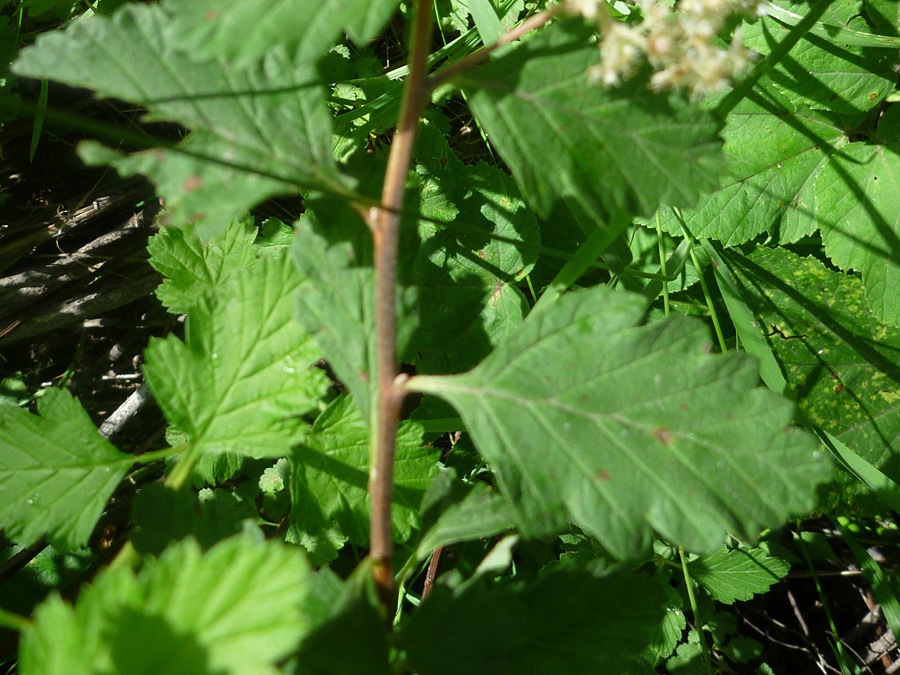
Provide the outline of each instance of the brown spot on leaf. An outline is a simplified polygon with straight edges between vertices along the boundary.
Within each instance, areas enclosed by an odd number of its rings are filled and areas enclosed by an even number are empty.
[[[673,435],[666,429],[662,427],[657,427],[659,428],[654,429],[652,433],[655,439],[661,443],[666,446],[670,445],[673,439]]]
[[[834,393],[837,394],[841,393],[841,392],[844,388],[844,387],[843,383],[839,383],[834,389]]]
[[[214,20],[218,18],[219,14],[219,12],[211,9],[206,12],[204,16],[205,20]]]
[[[203,183],[202,179],[196,174],[193,174],[184,181],[182,185],[182,190],[186,193],[194,191],[202,187]]]
[[[600,480],[607,481],[611,478],[610,477],[609,473],[604,469],[602,469],[596,473],[596,477]]]

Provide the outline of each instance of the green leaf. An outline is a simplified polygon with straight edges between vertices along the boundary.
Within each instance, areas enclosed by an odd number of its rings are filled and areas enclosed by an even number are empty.
[[[340,208],[331,214],[336,225],[343,225],[344,240],[332,240],[317,231],[315,216],[308,213],[297,224],[297,233],[291,253],[295,263],[307,279],[303,293],[297,294],[297,320],[315,339],[332,369],[351,394],[364,419],[368,423],[375,396],[374,309],[374,273],[372,268],[371,235],[358,216]]]
[[[879,322],[867,305],[861,280],[829,269],[813,258],[802,258],[784,249],[768,249],[760,247],[746,258],[732,251],[726,253],[744,287],[744,298],[767,335],[769,345],[783,368],[790,392],[809,419],[836,437],[868,462],[883,470],[893,465],[900,424],[897,402],[900,398],[900,369],[897,365],[897,353],[900,348],[900,329]]]
[[[76,550],[86,544],[112,493],[133,463],[133,457],[119,451],[102,437],[80,404],[65,390],[50,388],[38,400],[38,416],[12,404],[0,404],[0,527],[10,539],[20,544],[31,545],[45,535],[49,543],[60,551]]]
[[[648,91],[646,77],[636,77],[617,88],[607,88],[591,82],[590,69],[601,60],[595,44],[591,44],[591,29],[579,19],[557,21],[510,52],[475,71],[458,76],[456,80],[466,91],[470,108],[517,179],[523,194],[545,219],[561,204],[593,225],[610,222],[621,211],[632,215],[649,216],[663,203],[686,206],[696,201],[699,191],[716,188],[724,165],[720,141],[716,136],[719,126],[712,116],[674,95],[656,95]]]
[[[868,305],[880,321],[900,325],[900,192],[900,155],[895,147],[863,143],[851,143],[842,149],[820,173],[815,184],[814,217],[821,230],[826,253],[836,265],[847,271],[856,270],[862,273]]]
[[[302,610],[310,579],[309,569],[298,549],[271,542],[255,542],[246,537],[236,537],[223,542],[204,554],[190,538],[166,550],[158,560],[149,559],[138,576],[125,566],[105,570],[88,590],[82,592],[73,610],[54,598],[39,610],[34,625],[23,634],[23,673],[101,672],[160,673],[195,675],[263,673],[292,652],[311,623]]]
[[[310,432],[294,450],[294,473],[292,481],[292,519],[311,535],[328,528],[333,519],[350,541],[358,545],[366,545],[369,537],[368,475],[370,438],[368,428],[350,397],[341,397],[332,402],[317,418]],[[419,523],[419,505],[426,488],[437,474],[438,450],[423,446],[421,426],[405,421],[397,431],[391,516],[396,540],[405,542]]]
[[[864,48],[842,40],[840,35],[830,39],[809,32],[770,73],[763,78],[757,86],[776,94],[791,107],[806,105],[839,113],[849,113],[870,110],[894,89],[896,78],[893,66],[897,50]],[[776,16],[745,23],[743,27],[744,40],[747,46],[763,54],[768,54],[772,46],[780,40],[791,27],[778,21]],[[862,9],[861,0],[833,0],[826,11],[819,25],[867,33],[871,32],[866,23],[859,15]],[[808,13],[808,5],[791,0],[780,0],[776,3],[780,9],[802,16]]]
[[[891,0],[865,0],[866,15],[880,33],[891,36],[897,36],[900,29],[900,4],[896,3]]]
[[[534,215],[519,197],[512,179],[495,168],[481,162],[476,166],[463,168],[458,180],[469,189],[467,194],[456,202],[460,210],[452,225],[439,226],[430,221],[420,221],[418,229],[422,242],[414,263],[414,282],[417,292],[415,308],[418,320],[416,330],[407,343],[405,358],[416,365],[419,372],[439,373],[458,372],[472,367],[503,339],[512,335],[521,324],[529,306],[518,286],[534,266],[537,256],[534,248],[539,242],[540,235]]]
[[[702,198],[696,207],[682,210],[685,222],[694,237],[717,239],[727,246],[743,243],[766,231],[775,231],[782,243],[792,242],[815,231],[817,224],[808,217],[816,201],[811,190],[817,174],[827,162],[830,154],[846,142],[846,130],[855,128],[859,118],[823,113],[807,109],[791,112],[756,97],[751,97],[742,101],[728,117],[723,136],[731,170],[718,190]],[[663,230],[677,236],[683,236],[680,222],[669,209],[661,212]]]
[[[494,469],[496,479],[515,510],[517,524],[526,536],[558,532],[568,520],[578,524],[619,558],[640,556],[655,532],[673,543],[697,552],[717,549],[728,531],[750,539],[766,527],[778,525],[792,514],[807,512],[813,506],[813,487],[831,476],[830,465],[809,434],[789,427],[794,406],[780,396],[757,387],[756,363],[736,353],[713,357],[706,326],[682,315],[651,326],[636,326],[644,307],[643,297],[600,287],[564,294],[554,306],[530,316],[516,336],[500,346],[474,370],[460,376],[417,376],[408,380],[408,388],[444,397],[459,411],[478,448]]]
[[[542,576],[523,587],[490,587],[482,583],[468,584],[456,595],[438,586],[404,627],[402,634],[411,668],[422,675],[456,675],[460,673],[491,673],[497,675],[533,675],[555,672],[578,673],[619,673],[648,645],[651,630],[664,618],[666,600],[660,588],[638,576],[613,575],[603,578],[582,570],[562,570]]]
[[[23,49],[14,67],[17,75],[52,78],[70,85],[94,89],[99,96],[123,99],[150,109],[148,119],[178,122],[194,132],[172,149],[155,149],[116,159],[117,153],[93,146],[86,153],[87,160],[111,162],[124,174],[145,173],[156,181],[170,213],[181,222],[201,222],[205,235],[218,231],[258,202],[277,194],[296,191],[296,185],[342,191],[331,151],[330,120],[314,68],[293,62],[283,50],[273,49],[261,61],[239,70],[222,61],[195,62],[174,36],[171,18],[159,4],[131,4],[110,16],[97,16],[70,24],[66,30],[43,33],[33,47]]]
[[[396,9],[399,0],[270,0],[263,6],[256,0],[230,0],[224,3],[219,0],[166,0],[164,7],[178,19],[174,24],[174,36],[183,49],[197,60],[222,58],[241,68],[261,58],[276,45],[283,47],[298,63],[318,61],[341,37],[345,28],[355,42],[363,43],[376,36]]]
[[[311,367],[320,357],[311,337],[293,321],[294,296],[304,281],[285,255],[262,258],[253,269],[236,271],[215,293],[204,297],[187,319],[185,343],[173,336],[152,340],[146,352],[145,377],[168,420],[186,434],[197,453],[232,453],[253,457],[276,457],[286,455],[293,435],[303,422],[298,416],[312,409],[328,384],[326,373]]]
[[[151,238],[148,244],[151,265],[166,277],[156,291],[157,296],[171,313],[189,313],[206,291],[215,291],[236,270],[252,267],[255,262],[255,252],[252,246],[257,232],[252,219],[233,222],[222,234],[206,242],[202,241],[190,227],[166,227]]]
[[[725,604],[731,604],[738,600],[744,601],[750,599],[756,594],[764,593],[788,573],[790,567],[788,563],[780,559],[766,555],[761,549],[742,546],[734,549],[723,548],[713,553],[701,556],[689,562],[688,566],[691,577],[706,589],[716,600]]]

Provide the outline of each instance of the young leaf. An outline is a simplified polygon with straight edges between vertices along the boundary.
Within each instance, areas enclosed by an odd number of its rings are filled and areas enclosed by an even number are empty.
[[[185,313],[192,309],[205,292],[217,289],[234,271],[251,267],[255,261],[255,252],[252,245],[257,233],[251,219],[232,223],[222,234],[204,243],[189,226],[178,227],[174,226],[166,227],[151,238],[148,244],[151,265],[166,277],[156,291],[157,298],[173,313]]]
[[[262,199],[303,186],[341,190],[331,150],[330,120],[313,67],[296,64],[283,50],[271,50],[264,59],[240,70],[222,61],[195,62],[174,37],[172,26],[174,20],[160,4],[130,4],[111,16],[97,16],[70,24],[66,30],[43,33],[33,47],[23,49],[14,67],[18,75],[39,78],[52,78],[73,86],[92,88],[99,96],[120,98],[149,108],[152,119],[178,122],[195,132],[173,149],[155,149],[116,160],[113,151],[89,151],[95,161],[112,162],[124,173],[144,172],[157,181],[170,213],[177,212],[181,222],[201,221],[206,235],[218,231]]]
[[[108,569],[79,597],[74,610],[53,598],[37,612],[35,624],[23,634],[22,662],[24,675],[64,672],[182,673],[186,675],[221,673],[245,674],[266,672],[295,648],[311,623],[303,610],[311,572],[297,549],[266,541],[256,542],[245,536],[224,541],[204,554],[191,538],[167,549],[158,560],[149,560],[137,576],[125,566]],[[43,651],[56,635],[62,635],[62,647],[53,646],[48,654]]]
[[[369,520],[368,497],[369,433],[358,409],[349,397],[340,397],[333,402],[317,418],[310,432],[295,449],[293,457],[294,462],[292,519],[307,532],[316,533],[328,528],[334,519],[341,531],[356,545],[365,545],[368,541]],[[397,541],[406,541],[418,525],[418,509],[425,489],[437,473],[438,451],[423,446],[420,427],[414,423],[405,422],[398,431],[394,473],[392,520]]]
[[[900,348],[900,329],[879,322],[867,306],[862,281],[831,270],[813,258],[802,258],[784,249],[769,249],[760,247],[746,258],[733,251],[726,252],[725,258],[734,264],[744,288],[744,298],[754,313],[784,371],[790,392],[812,421],[835,436],[874,466],[885,469],[891,466],[895,456],[894,442],[900,432],[900,413],[896,404],[900,397],[900,368],[897,364],[897,353]]]
[[[146,352],[145,376],[168,420],[185,433],[197,452],[212,453],[230,452],[255,457],[286,455],[293,433],[304,423],[297,417],[310,410],[328,385],[325,373],[310,366],[320,358],[312,340],[293,320],[294,296],[304,281],[286,255],[264,257],[253,269],[237,271],[216,293],[205,297],[188,318],[185,343],[175,337],[152,340]]]
[[[660,588],[637,575],[598,577],[584,570],[561,570],[543,575],[523,588],[489,587],[482,583],[470,584],[455,596],[440,586],[409,620],[402,633],[410,664],[420,675],[456,675],[460,673],[490,673],[494,675],[542,675],[553,672],[578,673],[620,673],[649,643],[651,631],[664,617],[666,600]]]
[[[51,388],[38,401],[38,416],[12,404],[0,403],[0,527],[12,541],[29,546],[45,535],[50,544],[61,551],[78,549],[86,544],[111,494],[133,463],[133,457],[119,451],[101,436],[83,408],[67,391]]]
[[[721,142],[716,135],[719,125],[712,116],[676,96],[656,95],[647,90],[646,77],[635,77],[615,89],[591,82],[591,68],[601,60],[596,45],[591,43],[591,29],[578,19],[557,21],[510,52],[475,71],[458,76],[456,80],[467,92],[470,108],[517,179],[523,195],[531,201],[541,216],[548,217],[560,201],[576,213],[583,213],[590,223],[609,223],[612,216],[623,211],[631,215],[650,216],[661,203],[686,206],[696,201],[699,192],[717,187],[723,167]]]
[[[783,398],[756,385],[756,364],[736,353],[713,357],[705,326],[683,315],[651,326],[636,326],[645,306],[640,296],[597,287],[567,294],[548,310],[530,315],[517,335],[500,346],[474,370],[458,376],[417,376],[409,380],[408,388],[442,396],[458,409],[479,450],[491,464],[501,488],[514,508],[518,526],[526,536],[553,533],[571,520],[601,541],[616,557],[635,558],[648,545],[653,531],[679,546],[698,551],[718,549],[728,531],[748,538],[812,506],[814,485],[830,478],[830,465],[809,434],[790,427],[793,406]]]
[[[865,48],[841,42],[839,38],[829,40],[818,35],[807,34],[773,70],[760,81],[759,87],[774,92],[791,107],[806,105],[839,113],[849,113],[870,110],[894,89],[896,78],[893,66],[897,50]],[[763,54],[768,54],[773,44],[782,38],[789,28],[771,16],[745,23],[743,27],[744,42],[750,47]],[[824,26],[845,28],[866,33],[871,32],[866,22],[859,16],[863,2],[850,0],[830,3],[821,21]],[[777,0],[778,7],[801,16],[809,13],[808,4],[792,0]]]
[[[731,604],[738,600],[744,601],[751,599],[756,594],[764,593],[788,573],[790,567],[787,562],[767,555],[761,549],[742,546],[731,550],[723,548],[716,552],[704,555],[689,562],[688,566],[691,577],[703,586],[717,601],[727,604]]]

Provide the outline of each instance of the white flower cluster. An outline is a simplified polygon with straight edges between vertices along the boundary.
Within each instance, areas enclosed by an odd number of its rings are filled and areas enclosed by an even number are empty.
[[[688,89],[698,96],[724,87],[733,77],[746,69],[750,62],[752,52],[743,44],[739,28],[735,29],[729,46],[725,49],[715,43],[715,38],[731,14],[764,15],[762,0],[679,0],[673,9],[655,0],[637,0],[644,17],[637,23],[625,23],[611,18],[606,0],[565,0],[569,11],[580,14],[597,23],[602,33],[600,48],[602,61],[591,74],[592,78],[611,86],[632,75],[641,64],[643,55],[655,70],[649,85],[654,89]]]

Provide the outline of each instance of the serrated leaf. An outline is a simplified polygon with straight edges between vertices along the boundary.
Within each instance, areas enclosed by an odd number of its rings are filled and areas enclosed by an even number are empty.
[[[255,260],[255,252],[252,246],[257,232],[252,219],[232,223],[221,235],[203,242],[190,227],[165,227],[150,239],[148,246],[150,264],[166,278],[154,293],[171,313],[188,313],[205,292],[213,291],[219,286],[236,270],[252,267]]]
[[[591,224],[608,223],[619,212],[649,217],[661,204],[690,205],[701,191],[716,188],[724,163],[717,133],[719,125],[710,114],[674,95],[656,95],[647,90],[645,77],[635,77],[616,89],[592,83],[590,69],[601,60],[595,44],[590,44],[591,29],[576,18],[554,23],[508,53],[477,70],[458,76],[455,80],[465,89],[471,110],[519,182],[522,194],[530,200],[540,215],[547,218],[560,202],[577,214],[583,214]]]
[[[860,118],[818,112],[808,109],[791,112],[755,97],[742,100],[728,117],[724,131],[725,151],[730,161],[730,172],[718,190],[701,198],[697,207],[683,210],[683,219],[694,237],[710,237],[728,245],[743,243],[766,231],[776,231],[782,244],[792,242],[815,231],[816,223],[809,217],[815,205],[813,190],[816,175],[829,160],[829,155],[846,143],[846,130],[854,129]],[[683,236],[680,222],[669,209],[661,211],[661,224],[664,230],[676,236]]]
[[[127,567],[112,568],[101,574],[89,589],[80,595],[74,611],[55,599],[38,612],[35,623],[23,635],[23,673],[82,672],[174,673],[188,675],[227,673],[237,675],[265,673],[295,648],[311,623],[302,610],[311,574],[299,551],[273,542],[254,542],[246,537],[236,537],[223,542],[204,554],[190,538],[166,550],[158,560],[149,560],[137,576]],[[40,670],[49,658],[41,651],[50,637],[62,634],[64,644],[73,645],[78,638],[84,643],[78,655],[70,648],[56,652],[58,670]]]
[[[764,593],[788,573],[790,567],[788,563],[778,558],[769,556],[760,549],[741,546],[734,549],[723,548],[713,553],[701,556],[689,562],[688,566],[691,577],[707,590],[716,600],[725,604],[731,604],[738,600],[744,601],[751,599],[754,595]]]
[[[292,518],[302,529],[313,534],[329,528],[333,520],[350,541],[358,545],[367,545],[369,535],[368,476],[370,435],[358,409],[349,397],[339,397],[320,414],[309,433],[295,449],[293,454],[294,472],[292,479]],[[418,510],[424,491],[437,473],[438,450],[423,446],[421,426],[405,421],[398,429],[394,465],[394,481],[391,516],[396,540],[405,542],[419,523]]]
[[[83,408],[67,391],[51,388],[38,401],[38,416],[14,405],[0,404],[0,527],[9,539],[24,545],[31,545],[43,536],[58,550],[66,551],[78,549],[86,544],[110,496],[133,463],[133,457],[119,451],[101,436]]]
[[[892,65],[897,50],[865,48],[843,42],[838,38],[829,39],[808,32],[758,85],[775,93],[790,106],[806,105],[839,113],[849,113],[870,110],[894,89],[896,78]],[[751,22],[745,22],[743,29],[744,43],[761,54],[768,54],[774,44],[784,38],[790,28],[770,16]],[[862,7],[861,0],[833,0],[820,21],[822,25],[848,29],[867,33],[871,32],[864,20],[859,17]],[[783,9],[801,16],[808,13],[808,7],[805,3],[788,0],[778,0],[776,4]]]
[[[266,469],[261,476],[259,480],[259,488],[263,494],[271,495],[283,491],[290,478],[291,470],[290,463],[285,457],[277,461],[275,465]]]
[[[641,296],[600,287],[566,294],[551,308],[530,316],[517,335],[500,346],[474,370],[458,376],[416,376],[407,383],[411,389],[439,395],[458,409],[480,452],[489,461],[525,535],[556,533],[569,521],[576,523],[621,559],[639,556],[655,532],[667,540],[694,551],[714,550],[722,544],[726,531],[749,538],[797,513],[805,513],[812,507],[814,486],[832,475],[829,463],[809,434],[789,427],[794,407],[784,398],[757,387],[756,363],[738,353],[711,356],[708,329],[700,322],[682,315],[651,326],[636,326],[645,308]]]
[[[253,269],[237,271],[216,293],[204,297],[187,319],[185,343],[173,336],[152,340],[146,351],[145,377],[168,420],[186,433],[197,453],[233,453],[251,457],[282,456],[287,453],[292,436],[303,423],[298,416],[312,409],[327,386],[327,377],[321,370],[310,368],[320,357],[311,337],[293,321],[294,296],[304,281],[285,255],[262,258]]]
[[[865,286],[866,299],[879,321],[900,325],[900,197],[900,153],[894,147],[864,143],[851,143],[842,149],[820,173],[815,184],[815,218],[821,230],[826,253],[836,265],[847,271],[856,270],[861,272]]]
[[[660,588],[635,576],[618,575],[600,578],[582,570],[562,570],[546,574],[524,587],[488,587],[483,584],[471,584],[455,595],[439,586],[407,623],[402,633],[410,664],[420,675],[456,675],[460,673],[491,673],[497,675],[542,675],[553,672],[582,673],[620,673],[648,644],[652,628],[662,620],[665,610],[665,599]],[[441,648],[445,644],[455,645],[451,651]]]
[[[511,178],[498,170],[483,163],[476,166],[463,168],[458,179],[469,191],[457,201],[459,213],[454,215],[454,224],[442,227],[425,220],[420,221],[418,229],[422,242],[414,263],[414,283],[418,292],[416,298],[417,328],[406,344],[406,359],[416,364],[419,372],[439,373],[458,372],[472,367],[490,351],[491,347],[515,332],[527,312],[528,303],[517,286],[532,269],[537,257],[534,247],[540,242],[540,233],[534,215],[519,197]]]
[[[195,62],[180,46],[172,28],[173,18],[158,4],[130,4],[111,16],[96,16],[70,24],[65,30],[43,33],[33,47],[23,49],[15,65],[17,75],[55,79],[70,85],[94,89],[99,96],[120,98],[150,109],[149,119],[178,122],[194,132],[172,149],[155,149],[117,159],[113,151],[98,152],[96,144],[88,154],[90,160],[114,163],[124,173],[145,172],[155,180],[170,212],[182,222],[201,222],[205,234],[215,233],[260,201],[276,194],[295,191],[297,185],[341,190],[331,150],[330,120],[314,67],[293,62],[281,49],[270,50],[263,59],[241,70],[220,61]]]
[[[743,285],[742,295],[754,314],[784,372],[790,392],[810,419],[843,442],[871,464],[886,470],[894,464],[900,436],[900,369],[897,365],[897,354],[900,349],[900,328],[880,323],[867,306],[862,281],[831,270],[814,258],[802,258],[784,249],[767,249],[761,247],[745,258],[733,251],[726,252],[726,259],[733,263]]]

